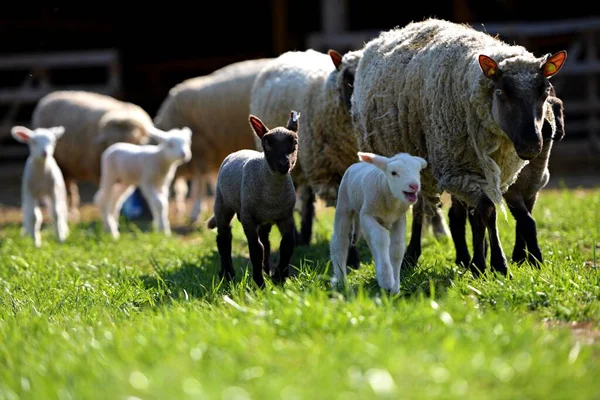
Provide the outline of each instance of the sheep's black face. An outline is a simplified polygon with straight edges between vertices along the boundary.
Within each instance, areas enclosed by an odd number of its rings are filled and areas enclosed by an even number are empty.
[[[272,171],[284,174],[290,173],[296,164],[298,148],[298,141],[296,133],[287,129],[282,128],[274,130],[263,136],[262,141],[262,145],[267,162]]]
[[[341,99],[345,106],[349,112],[351,108],[351,98],[353,93],[355,74],[355,67],[348,67],[342,71],[342,76]]]

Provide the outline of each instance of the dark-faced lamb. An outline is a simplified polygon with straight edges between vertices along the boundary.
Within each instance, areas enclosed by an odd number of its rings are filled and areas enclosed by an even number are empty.
[[[523,167],[541,152],[543,142],[541,133],[550,87],[549,78],[557,74],[566,60],[566,51],[537,57],[523,47],[506,43],[497,38],[462,24],[431,18],[384,32],[366,44],[356,72],[351,112],[360,149],[384,155],[406,152],[425,158],[430,165],[423,173],[422,203],[425,213],[432,215],[444,190],[474,209],[473,226],[478,239],[470,265],[473,274],[477,274],[486,268],[483,239],[489,230],[492,269],[503,274],[507,273],[507,261],[499,239],[496,222],[496,205],[502,206],[502,195],[516,180]],[[410,245],[405,256],[417,260],[419,255],[410,253]]]
[[[232,281],[235,275],[231,255],[232,234],[231,229],[231,221],[235,214],[241,223],[247,239],[251,262],[253,267],[253,279],[260,288],[264,287],[263,269],[270,276],[270,250],[269,235],[272,225],[276,225],[281,235],[279,263],[273,275],[273,281],[281,283],[289,276],[289,264],[295,248],[295,238],[294,209],[296,201],[296,194],[291,174],[296,164],[298,149],[298,139],[297,135],[300,113],[292,110],[286,127],[280,126],[270,129],[257,117],[250,114],[249,123],[255,133],[261,140],[262,152],[250,149],[241,150],[228,155],[223,161],[219,169],[213,215],[207,224],[209,228],[217,228],[217,245],[221,261],[220,278]]]
[[[390,158],[370,153],[357,152],[361,162],[353,164],[346,170],[340,184],[335,212],[334,229],[330,243],[330,252],[334,273],[332,285],[345,284],[346,276],[346,259],[351,237],[356,238],[363,232],[374,259],[378,284],[383,289],[398,293],[400,286],[400,271],[406,244],[406,214],[412,204],[416,204],[420,187],[420,171],[427,167],[427,160],[405,153],[399,153]]]

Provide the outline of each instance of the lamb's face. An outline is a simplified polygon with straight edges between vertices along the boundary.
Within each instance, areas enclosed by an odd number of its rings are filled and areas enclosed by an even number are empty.
[[[63,135],[64,131],[63,126],[47,128],[36,128],[34,131],[22,126],[14,126],[11,132],[14,138],[22,142],[28,144],[31,158],[40,162],[45,162],[46,159],[53,157],[54,152],[57,140]]]
[[[421,189],[421,183],[420,176],[421,170],[427,167],[427,161],[421,157],[413,156],[407,153],[399,153],[390,158],[370,153],[359,152],[358,154],[361,161],[371,163],[381,170],[384,174],[391,192],[393,196],[402,201],[405,201],[410,204],[416,204],[418,196]]]
[[[263,136],[261,141],[266,160],[272,171],[287,175],[295,166],[297,160],[298,144],[298,139],[296,133],[290,130],[283,128],[275,128]]]
[[[493,84],[492,113],[493,119],[507,135],[513,143],[518,156],[524,160],[531,160],[539,154],[543,144],[542,129],[544,122],[545,104],[551,90],[551,86],[548,78],[556,74],[566,59],[566,53],[560,52],[549,58],[545,57],[540,59],[539,64],[533,66],[528,69],[515,67],[516,72],[509,70],[508,61],[501,67],[506,69],[502,70],[494,60],[484,55],[480,56],[479,62],[485,76],[492,80]]]
[[[177,161],[183,163],[190,161],[191,157],[191,135],[189,135],[184,131],[179,129],[175,129],[167,132],[168,136],[164,143],[165,148],[167,153],[170,160]]]

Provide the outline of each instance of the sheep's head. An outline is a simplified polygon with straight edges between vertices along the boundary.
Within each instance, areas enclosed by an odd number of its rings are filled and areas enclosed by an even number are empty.
[[[30,152],[30,156],[37,161],[44,161],[48,158],[53,157],[55,147],[58,139],[64,134],[65,130],[64,126],[58,126],[46,128],[39,127],[34,130],[29,129],[23,126],[15,126],[11,129],[11,133],[14,138],[20,142],[28,144]]]
[[[420,157],[411,155],[407,153],[399,153],[391,157],[387,157],[371,153],[362,152],[358,152],[359,159],[363,162],[372,164],[381,170],[384,174],[391,192],[393,196],[400,200],[406,201],[410,204],[416,204],[421,185],[420,173],[422,169],[426,168],[428,164],[426,160]]]
[[[176,128],[166,131],[161,130],[155,127],[151,127],[148,132],[151,138],[153,139],[162,147],[167,160],[180,164],[186,163],[191,160],[191,139],[192,133],[190,128],[186,127],[180,128]]]
[[[297,132],[300,113],[292,110],[286,127],[278,127],[270,129],[257,117],[253,115],[249,115],[249,122],[256,135],[260,138],[265,158],[271,170],[283,174],[288,174],[295,166],[297,160],[298,146],[298,141]]]
[[[525,66],[525,63],[517,58],[503,61],[501,66],[492,58],[482,54],[478,57],[479,65],[485,77],[493,82],[492,116],[494,120],[511,140],[519,157],[524,160],[531,160],[539,154],[542,148],[542,128],[544,123],[545,103],[551,91],[550,78],[558,73],[566,60],[567,53],[563,50],[552,55],[548,54],[538,59],[533,67]]]
[[[362,52],[358,51],[355,51],[347,53],[343,56],[338,52],[332,49],[329,49],[328,53],[335,67],[338,72],[337,83],[340,99],[346,107],[349,112],[351,108],[351,99],[353,92],[354,82],[356,70]]]

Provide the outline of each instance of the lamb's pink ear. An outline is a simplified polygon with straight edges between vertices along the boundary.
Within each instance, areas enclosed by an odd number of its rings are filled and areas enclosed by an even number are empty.
[[[11,130],[11,133],[14,138],[18,141],[24,143],[28,143],[29,139],[34,135],[33,131],[23,126],[13,126]]]
[[[487,78],[493,80],[497,80],[500,74],[500,71],[497,64],[495,60],[485,55],[481,54],[478,59],[480,67]]]
[[[364,162],[369,163],[374,165],[380,169],[385,171],[387,167],[388,159],[385,157],[371,153],[363,152],[358,152],[359,159]]]
[[[428,163],[424,158],[416,156],[413,156],[416,160],[420,162],[421,166],[421,169],[423,169],[427,168],[428,164]]]
[[[261,120],[257,117],[253,115],[249,115],[249,122],[252,128],[258,137],[262,139],[262,138],[269,130]]]
[[[549,78],[555,75],[561,69],[565,62],[567,57],[567,53],[565,50],[561,50],[553,55],[549,58],[547,60],[542,66],[542,70],[545,77]]]
[[[333,63],[337,70],[339,71],[342,63],[342,55],[338,52],[336,50],[330,49],[328,50],[328,54],[332,60]]]

